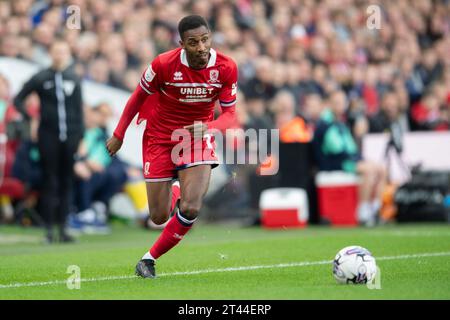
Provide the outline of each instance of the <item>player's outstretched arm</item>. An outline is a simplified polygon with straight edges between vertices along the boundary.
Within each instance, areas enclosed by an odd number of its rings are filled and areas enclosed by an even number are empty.
[[[107,142],[106,146],[108,151],[111,156],[114,156],[118,152],[122,145],[126,130],[133,119],[139,111],[141,106],[145,101],[148,96],[148,93],[144,91],[139,84],[129,99],[123,111],[120,119],[114,131],[113,135]]]
[[[129,99],[122,113],[121,117],[112,137],[107,142],[107,149],[111,156],[115,155],[118,152],[122,145],[126,130],[133,119],[140,110],[145,101],[149,95],[155,93],[159,87],[159,83],[157,74],[160,67],[158,56],[148,67],[141,76],[141,79],[135,90]]]

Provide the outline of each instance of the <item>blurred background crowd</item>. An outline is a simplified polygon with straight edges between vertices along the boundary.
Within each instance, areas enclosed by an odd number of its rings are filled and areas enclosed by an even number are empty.
[[[243,93],[239,109],[258,120],[264,114],[265,125],[275,125],[284,118],[282,108],[271,107],[274,98],[283,88],[294,97],[295,111],[314,121],[328,93],[338,88],[345,91],[354,117],[371,117],[384,110],[390,117],[397,113],[408,115],[411,129],[439,130],[448,128],[449,117],[448,113],[450,78],[449,0],[398,1],[377,1],[381,10],[380,29],[370,29],[366,26],[368,17],[367,8],[373,1],[344,0],[305,1],[227,1],[223,0],[171,1],[124,0],[120,1],[56,0],[39,1],[20,0],[16,1],[0,1],[0,27],[1,41],[0,52],[2,56],[18,57],[44,65],[50,64],[48,48],[56,37],[62,37],[70,44],[78,76],[133,92],[142,71],[156,55],[178,46],[177,22],[186,14],[197,14],[207,17],[214,32],[214,47],[235,59],[239,66],[240,86]],[[70,4],[79,6],[81,15],[81,30],[66,28],[67,8]],[[395,97],[383,109],[381,96],[388,89],[395,91]],[[358,135],[370,130],[380,130],[379,125],[369,127],[361,125],[357,131]]]
[[[339,121],[346,125],[355,144],[355,150],[346,151],[357,163],[362,139],[366,133],[391,131],[393,122],[404,132],[418,130],[450,130],[450,0],[398,0],[394,1],[340,0],[200,0],[196,1],[182,0],[165,1],[161,0],[40,0],[16,0],[12,1],[0,1],[0,56],[20,58],[45,66],[50,65],[49,46],[59,37],[69,44],[76,73],[79,77],[132,92],[138,83],[141,73],[156,55],[178,46],[177,24],[182,17],[189,14],[198,14],[207,18],[213,31],[213,47],[233,58],[239,66],[239,93],[237,110],[240,123],[245,128],[279,128],[281,142],[308,142],[314,139],[314,131],[321,129],[321,121]],[[69,5],[80,7],[81,29],[66,28]],[[380,10],[379,27],[369,27],[370,14],[367,9],[370,4],[376,4]],[[7,81],[3,77],[0,82],[0,100],[12,102]],[[31,105],[39,103],[33,95],[27,102]],[[334,114],[334,120],[325,114],[328,110]],[[332,105],[341,105],[341,110],[333,110]],[[327,167],[327,156],[323,154],[325,163],[322,169]],[[379,169],[372,167],[368,169],[380,173]]]

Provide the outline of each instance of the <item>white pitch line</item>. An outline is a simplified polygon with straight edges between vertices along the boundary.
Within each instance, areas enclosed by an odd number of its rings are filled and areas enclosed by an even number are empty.
[[[194,275],[210,273],[230,272],[237,271],[244,271],[262,269],[284,268],[291,267],[298,267],[320,265],[332,263],[332,260],[321,260],[323,261],[301,262],[285,263],[270,265],[259,265],[251,266],[233,267],[214,269],[204,269],[184,272],[162,273],[157,276],[160,277],[177,276],[190,275]],[[34,287],[66,284],[68,280],[56,280],[54,281],[34,282],[22,283],[0,284],[0,289],[27,287]],[[450,252],[438,252],[434,253],[410,254],[403,255],[378,257],[376,260],[395,260],[419,258],[443,256],[450,256]],[[80,282],[91,282],[115,280],[120,280],[138,278],[134,275],[130,276],[117,276],[94,278],[82,278]]]

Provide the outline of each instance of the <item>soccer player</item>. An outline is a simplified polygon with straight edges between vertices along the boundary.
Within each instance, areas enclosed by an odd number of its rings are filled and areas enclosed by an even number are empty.
[[[236,121],[235,111],[237,84],[237,66],[233,60],[211,48],[212,36],[207,22],[202,16],[191,15],[183,18],[179,23],[180,47],[157,56],[144,72],[139,84],[127,102],[113,135],[106,143],[112,157],[121,147],[126,129],[135,116],[139,111],[139,119],[146,119],[147,123],[143,138],[143,169],[147,187],[148,203],[152,221],[159,225],[168,222],[157,240],[136,265],[136,275],[146,278],[155,278],[155,260],[175,246],[191,228],[196,220],[202,205],[203,198],[208,188],[212,168],[218,165],[218,160],[214,152],[214,139],[207,131],[213,129],[224,131]],[[192,139],[185,140],[190,148],[183,148],[176,158],[172,157],[172,151],[180,142],[171,140],[173,131],[183,129]],[[214,121],[214,107],[218,99],[222,112]],[[199,139],[193,136],[194,132],[201,135]],[[176,212],[170,219],[171,211]],[[177,211],[176,205],[180,199]],[[180,181],[174,183],[175,178]]]

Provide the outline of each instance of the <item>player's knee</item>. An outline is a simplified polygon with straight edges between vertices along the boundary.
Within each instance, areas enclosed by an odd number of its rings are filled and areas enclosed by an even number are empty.
[[[182,201],[180,205],[180,209],[184,216],[185,215],[187,218],[192,219],[193,219],[197,217],[199,212],[201,208],[201,203],[195,202],[186,201]]]
[[[165,224],[164,223],[168,221],[169,215],[151,215],[151,221],[157,225]]]
[[[150,208],[150,217],[153,223],[157,224],[158,225],[165,223],[169,218],[169,214],[168,209],[163,208],[153,207],[154,208]]]

